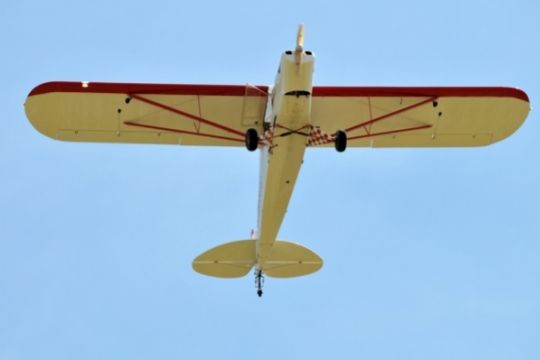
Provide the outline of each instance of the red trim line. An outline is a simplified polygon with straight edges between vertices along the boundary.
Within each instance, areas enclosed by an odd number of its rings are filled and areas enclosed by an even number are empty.
[[[203,118],[174,108],[146,98],[141,96],[137,94],[128,94],[128,96],[151,105],[155,106],[174,113],[190,118],[194,120],[199,121],[213,127],[218,128],[227,132],[235,134],[244,137],[244,133],[239,131],[222,125]]]
[[[364,135],[356,136],[348,138],[348,140],[353,140],[372,137],[384,135],[407,132],[422,129],[430,128],[433,126],[431,125],[422,125],[420,126],[415,127],[400,129],[387,131],[383,132],[375,133],[371,133]]]
[[[83,82],[62,82],[58,81],[44,83],[35,87],[27,96],[31,96],[54,92],[108,93],[168,94],[175,95],[245,96],[246,91],[246,85],[219,85],[175,84],[116,83],[94,82],[88,82],[88,87],[83,87]],[[529,102],[529,98],[523,90],[510,87],[359,87],[337,86],[315,86],[312,90],[312,96],[336,96],[345,97],[349,96],[394,97],[406,96],[453,97],[510,97]],[[267,96],[268,86],[258,85],[253,86],[261,90],[260,96]]]
[[[328,86],[314,86],[312,90],[312,96],[319,96],[358,97],[404,97],[408,96],[427,97],[509,97],[518,99],[529,102],[529,97],[524,91],[516,88],[508,87],[350,87]]]
[[[126,125],[138,127],[165,131],[170,132],[199,136],[212,138],[233,141],[238,142],[242,142],[245,140],[241,139],[233,138],[204,133],[193,132],[189,131],[182,130],[151,125],[136,123],[129,121],[124,122],[125,126]]]
[[[128,93],[147,94],[182,95],[198,95],[221,96],[246,96],[246,85],[208,85],[186,84],[153,84],[131,83],[119,83],[87,82],[85,88],[82,81],[78,82],[49,82],[36,86],[27,96],[31,96],[55,92],[96,93],[119,93],[124,94]],[[266,96],[268,91],[268,86],[252,86],[262,91],[250,96]]]
[[[387,118],[407,111],[433,101],[437,98],[436,97],[432,97],[406,107],[392,112],[378,117],[374,119],[360,123],[360,124],[345,129],[346,132],[349,132],[358,128],[373,124],[374,123],[378,122]]]

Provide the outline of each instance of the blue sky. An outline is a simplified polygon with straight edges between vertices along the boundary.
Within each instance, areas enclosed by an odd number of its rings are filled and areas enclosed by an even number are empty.
[[[326,359],[332,357],[383,359],[534,359],[540,358],[540,176],[538,141],[540,127],[536,110],[513,136],[491,147],[466,149],[351,149],[342,154],[329,150],[309,150],[279,237],[305,244],[323,257],[326,266],[313,276],[289,280],[267,279],[264,298],[257,299],[251,275],[237,280],[221,280],[199,276],[191,270],[191,260],[201,252],[217,244],[247,237],[256,223],[258,156],[241,149],[65,143],[54,141],[35,132],[24,115],[23,102],[28,92],[39,83],[52,80],[241,84],[272,84],[281,51],[293,47],[298,23],[306,24],[306,46],[317,54],[315,83],[322,85],[512,85],[526,90],[534,106],[540,96],[538,39],[540,6],[537,1],[258,1],[215,1],[90,2],[21,0],[0,4],[1,98],[4,137],[0,143],[0,359],[157,359],[185,358]]]

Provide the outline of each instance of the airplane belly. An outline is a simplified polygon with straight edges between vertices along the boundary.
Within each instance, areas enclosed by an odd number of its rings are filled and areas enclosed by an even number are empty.
[[[259,263],[269,256],[273,244],[277,237],[279,229],[284,217],[302,164],[307,141],[305,134],[309,132],[310,97],[304,96],[285,96],[282,101],[281,108],[273,128],[274,134],[271,145],[261,150],[265,153],[261,160],[265,162],[266,172],[266,177],[259,210],[259,240],[257,248]]]
[[[314,57],[310,55],[301,56],[302,60],[299,64],[294,54],[286,52],[282,57],[278,74],[272,96],[272,112],[266,123],[273,134],[270,143],[262,148],[261,165],[261,191],[259,201],[259,210],[258,239],[256,247],[258,267],[262,269],[262,265],[270,255],[284,217],[301,167],[310,129],[312,80]]]
[[[306,142],[306,138],[298,135],[292,135],[287,137],[276,139],[273,144],[272,148],[268,147],[262,150],[268,152],[266,157],[267,165],[267,175],[259,211],[259,240],[257,250],[258,256],[261,260],[269,256],[273,244],[277,237],[278,232],[286,212],[303,159]]]

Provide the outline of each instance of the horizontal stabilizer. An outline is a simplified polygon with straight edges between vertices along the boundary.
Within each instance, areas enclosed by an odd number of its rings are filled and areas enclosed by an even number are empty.
[[[245,276],[252,268],[255,264],[256,260],[255,245],[255,240],[241,240],[220,245],[209,250],[200,255],[194,260],[192,265],[194,270],[205,275],[223,278],[233,278]]]
[[[302,276],[310,274],[317,271],[322,267],[323,263],[322,259],[314,252],[307,248],[297,244],[285,241],[275,241],[274,246],[273,244],[271,255],[263,264],[263,272],[270,277],[283,278]]]
[[[209,250],[200,255],[194,260],[192,265],[194,270],[205,275],[223,278],[233,278],[245,276],[256,264],[256,240],[241,240],[220,245]],[[312,251],[300,245],[285,241],[274,241],[270,257],[262,263],[262,272],[271,277],[284,278],[301,276],[310,274],[320,269],[323,263],[322,259]]]

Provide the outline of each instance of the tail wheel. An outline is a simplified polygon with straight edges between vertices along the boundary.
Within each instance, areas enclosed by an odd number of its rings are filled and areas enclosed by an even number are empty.
[[[246,148],[250,151],[254,151],[258,148],[259,138],[258,134],[256,129],[252,128],[251,128],[246,131],[245,138],[245,142]]]
[[[335,149],[339,152],[344,152],[347,146],[347,136],[346,132],[342,130],[337,130],[335,136]]]

